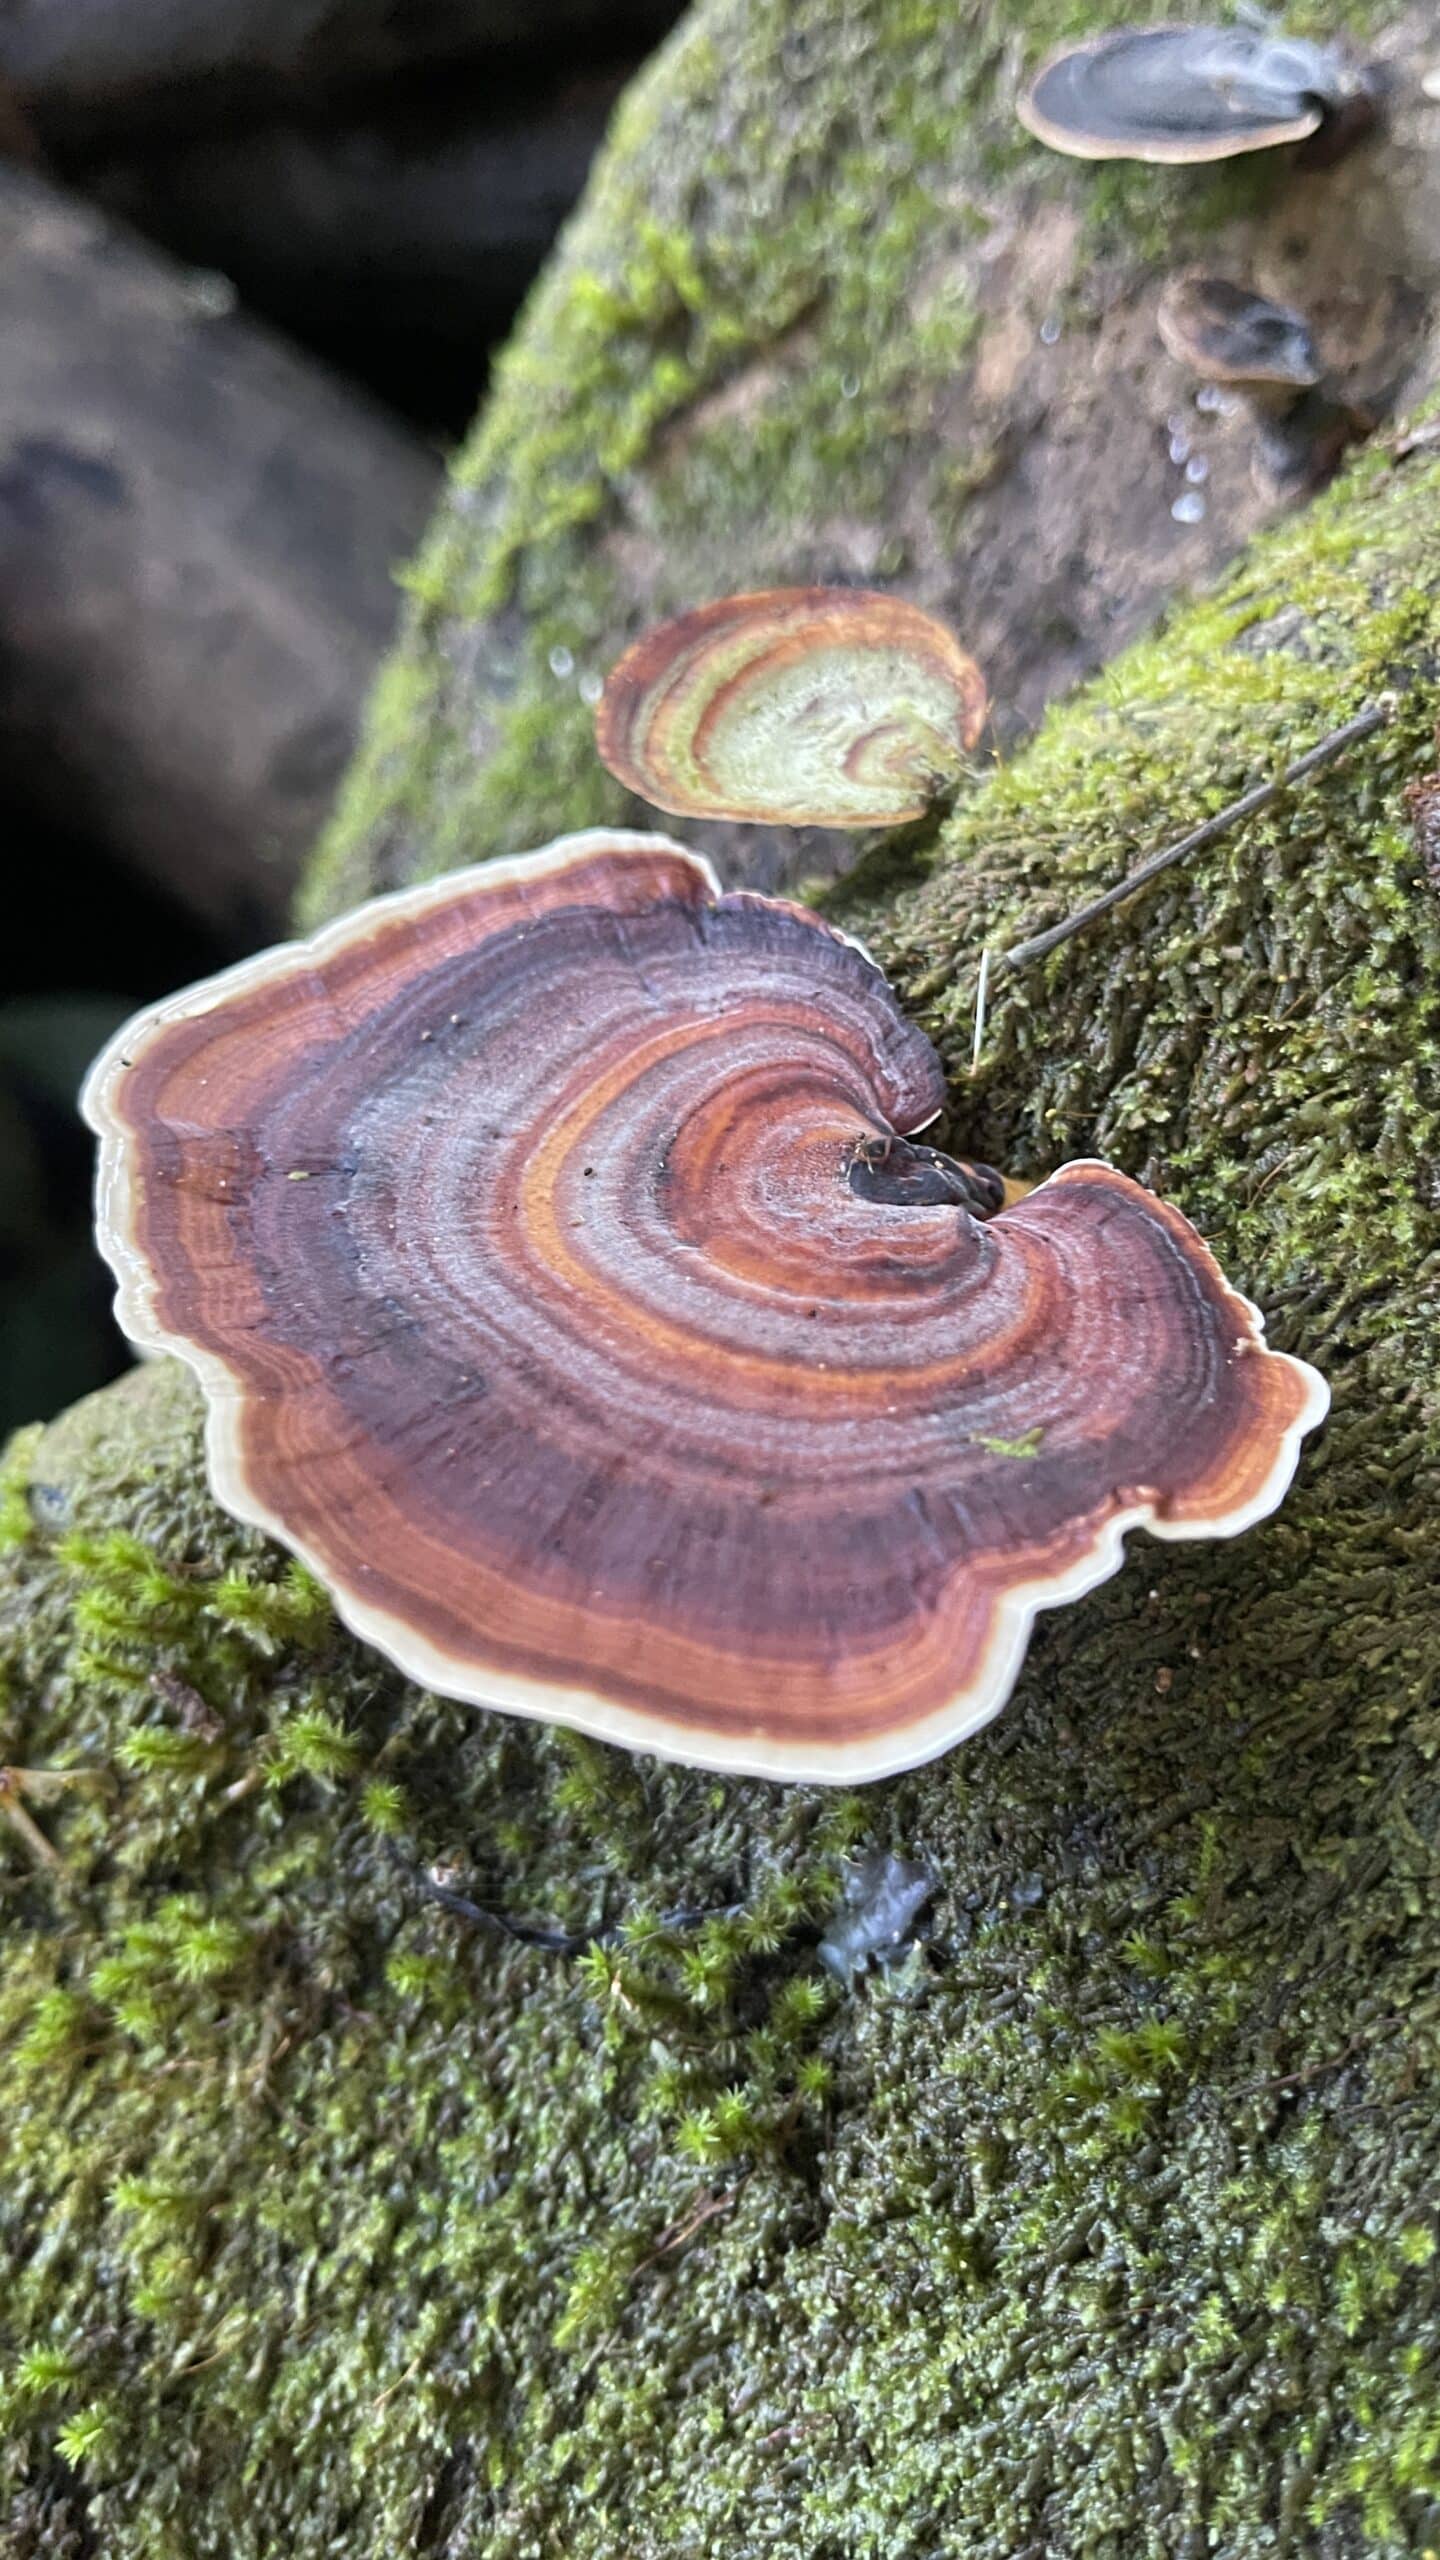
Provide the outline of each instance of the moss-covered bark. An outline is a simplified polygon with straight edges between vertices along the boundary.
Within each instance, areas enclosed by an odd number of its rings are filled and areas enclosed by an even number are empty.
[[[1200,171],[1070,163],[1030,142],[1012,114],[1017,79],[1059,36],[1133,15],[1129,0],[1030,0],[1022,15],[996,0],[703,0],[620,110],[610,147],[510,350],[410,584],[409,628],[373,703],[368,737],[304,896],[312,921],[383,887],[627,813],[624,795],[595,765],[588,698],[628,635],[662,614],[746,585],[836,578],[895,586],[951,620],[985,667],[1006,741],[1146,625],[1163,599],[1210,576],[1277,507],[1252,480],[1253,423],[1196,413],[1193,381],[1159,349],[1154,314],[1165,276],[1192,257],[1306,309],[1346,394],[1383,409],[1434,372],[1440,271],[1440,156],[1418,76],[1434,52],[1434,9],[1317,8],[1306,23],[1363,27],[1388,64],[1395,92],[1376,137],[1329,170],[1274,152]],[[828,852],[778,831],[706,830],[707,846],[762,887]]]
[[[163,1365],[94,1400],[13,1453],[0,1600],[0,1754],[68,1780],[21,1799],[62,1863],[0,1829],[4,2469],[3,2560],[331,2560],[343,2553],[622,2560],[779,2552],[789,2560],[1259,2560],[1280,2552],[1396,2560],[1440,2545],[1440,2109],[1440,1631],[1436,1292],[1440,1274],[1439,908],[1407,829],[1402,786],[1431,763],[1440,647],[1440,457],[1423,446],[1400,464],[1380,453],[1068,708],[907,862],[875,860],[842,895],[954,1059],[957,1134],[1023,1172],[1099,1151],[1164,1185],[1335,1388],[1335,1414],[1279,1520],[1228,1549],[1137,1548],[1117,1583],[1044,1625],[1012,1707],[950,1760],[855,1799],[667,1771],[413,1693],[339,1632],[314,1587],[204,1497],[193,1392]],[[445,859],[494,780],[462,785],[464,479],[441,548],[449,603],[381,700],[365,789],[389,795],[346,839],[357,876],[419,850],[432,790]],[[992,996],[980,1073],[967,1073],[976,950],[1042,921],[1382,689],[1395,720],[1323,780]],[[845,1856],[875,1846],[925,1861],[938,1879],[931,1940],[896,1971],[841,1991],[814,1952]],[[513,646],[548,628],[524,581],[588,555],[579,519],[551,546],[540,512],[567,482],[559,462],[515,503]],[[494,1912],[622,1934],[569,1957],[518,1944],[437,1901],[436,1885]],[[522,765],[516,731],[497,759],[538,827],[555,777]],[[475,679],[483,732],[497,622]],[[497,557],[488,500],[472,557]]]

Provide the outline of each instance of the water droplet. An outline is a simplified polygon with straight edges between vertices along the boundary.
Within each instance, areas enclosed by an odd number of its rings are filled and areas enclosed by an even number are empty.
[[[185,282],[185,297],[191,309],[199,316],[206,318],[225,318],[235,310],[238,299],[237,288],[225,274],[210,270],[197,270]]]
[[[1218,412],[1222,405],[1222,395],[1217,385],[1207,384],[1200,387],[1195,394],[1195,407],[1200,413],[1213,414]]]
[[[1168,415],[1166,422],[1167,431],[1171,438],[1184,435],[1187,425],[1187,421],[1183,413],[1173,412]]]
[[[1190,483],[1198,485],[1204,483],[1209,473],[1209,462],[1205,457],[1196,455],[1187,461],[1185,476]]]
[[[1057,343],[1061,334],[1061,322],[1051,314],[1042,323],[1038,334],[1043,345],[1051,346]]]
[[[840,387],[842,397],[848,400],[854,400],[858,395],[861,387],[859,375],[852,373],[847,373],[842,377]]]
[[[563,645],[556,645],[549,653],[549,666],[552,673],[557,679],[566,679],[573,673],[575,661],[572,652]]]
[[[1177,465],[1185,463],[1191,451],[1190,441],[1187,435],[1183,433],[1172,433],[1169,444],[1169,458],[1172,463]]]
[[[1205,497],[1196,489],[1188,489],[1175,500],[1171,508],[1172,517],[1178,522],[1185,524],[1197,524],[1203,520],[1207,512]]]
[[[600,702],[604,688],[603,678],[592,670],[581,677],[578,688],[581,699],[591,708]]]

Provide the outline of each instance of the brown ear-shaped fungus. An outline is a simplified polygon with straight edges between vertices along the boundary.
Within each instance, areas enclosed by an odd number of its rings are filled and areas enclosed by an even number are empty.
[[[940,1061],[861,949],[794,905],[719,893],[708,867],[661,838],[597,834],[380,900],[307,942],[266,954],[135,1019],[91,1071],[84,1106],[102,1141],[98,1221],[128,1335],[191,1363],[208,1397],[208,1461],[218,1498],[306,1559],[353,1628],[428,1687],[700,1764],[798,1779],[861,1780],[924,1760],[994,1715],[1017,1673],[1033,1617],[1114,1572],[1132,1527],[1175,1539],[1234,1534],[1278,1503],[1327,1392],[1312,1369],[1262,1347],[1260,1320],[1180,1216],[1104,1163],[1077,1163],[986,1222],[987,1178],[906,1143],[942,1103]]]
[[[913,605],[886,594],[847,588],[777,589],[720,599],[652,628],[628,650],[609,675],[597,714],[597,743],[603,762],[630,790],[666,811],[695,817],[845,828],[894,826],[922,816],[940,786],[953,778],[984,724],[987,692],[980,671],[945,627]]]
[[[1087,159],[1128,158],[1158,163],[1199,163],[1306,138],[1363,91],[1363,83],[1331,48],[1240,27],[1171,26],[1123,28],[1054,53],[1017,103],[1019,118],[1036,137],[1060,152]]]
[[[1173,279],[1164,289],[1157,311],[1157,329],[1168,352],[1203,380],[1287,402],[1321,381],[1323,369],[1305,316],[1224,278],[1192,274]]]
[[[1260,430],[1253,471],[1260,485],[1280,495],[1320,485],[1333,471],[1347,446],[1369,429],[1363,415],[1339,402],[1325,385],[1324,372],[1307,323],[1301,314],[1221,278],[1194,274],[1174,279],[1164,290],[1157,311],[1157,328],[1167,351],[1206,381],[1232,388],[1253,414]]]

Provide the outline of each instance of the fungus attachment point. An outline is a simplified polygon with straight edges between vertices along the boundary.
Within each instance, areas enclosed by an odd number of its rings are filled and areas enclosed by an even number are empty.
[[[208,1464],[219,1500],[302,1555],[352,1627],[428,1688],[713,1767],[846,1782],[924,1760],[995,1713],[1017,1673],[1033,1617],[1113,1573],[1131,1527],[1178,1539],[1236,1532],[1277,1504],[1327,1394],[1313,1370],[1263,1348],[1259,1321],[1182,1218],[1103,1163],[1073,1164],[993,1219],[994,1178],[910,1143],[943,1103],[940,1061],[860,948],[794,905],[719,893],[708,867],[660,837],[589,835],[391,897],[137,1017],[91,1071],[84,1106],[102,1140],[98,1223],[131,1339],[188,1360],[206,1391]]]
[[[992,1217],[1006,1204],[1005,1178],[992,1166],[947,1156],[930,1147],[908,1142],[888,1133],[883,1137],[861,1139],[852,1154],[847,1178],[858,1199],[901,1206],[933,1206],[948,1202],[964,1206],[976,1219]]]
[[[984,724],[987,692],[980,671],[945,627],[916,607],[889,595],[848,588],[779,589],[721,599],[651,629],[625,653],[607,680],[597,714],[597,744],[604,763],[631,791],[670,813],[706,818],[842,828],[887,827],[917,819],[955,776]]]
[[[1365,95],[1365,85],[1332,48],[1240,27],[1170,26],[1121,29],[1057,52],[1046,62],[1018,103],[1019,118],[1038,139],[1068,155],[1091,159],[1128,158],[1158,163],[1199,163],[1303,139]]]

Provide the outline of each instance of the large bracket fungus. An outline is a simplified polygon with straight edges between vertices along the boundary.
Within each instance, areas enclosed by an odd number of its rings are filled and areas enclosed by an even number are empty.
[[[1126,158],[1158,163],[1200,163],[1309,138],[1329,119],[1352,118],[1369,99],[1365,80],[1332,48],[1243,26],[1164,25],[1157,27],[1125,27],[1058,51],[1047,60],[1017,104],[1020,119],[1036,137],[1058,151],[1086,159]]]
[[[708,866],[662,838],[595,833],[374,902],[312,940],[265,954],[136,1018],[91,1071],[84,1106],[102,1140],[98,1223],[131,1339],[189,1362],[208,1398],[208,1463],[220,1501],[290,1545],[325,1580],[348,1624],[431,1688],[709,1766],[826,1781],[870,1778],[930,1757],[995,1714],[1016,1676],[1034,1615],[1114,1572],[1132,1527],[1177,1540],[1238,1532],[1278,1503],[1327,1392],[1311,1368],[1263,1347],[1260,1321],[1182,1217],[1105,1163],[1077,1162],[989,1221],[986,1180],[907,1144],[943,1103],[941,1064],[862,949],[795,905],[720,893]]]
[[[849,829],[898,825],[923,816],[939,788],[953,781],[984,724],[987,691],[979,669],[944,625],[900,598],[861,589],[803,587],[725,597],[655,626],[634,643],[611,672],[597,713],[597,742],[603,762],[628,788],[662,810],[694,817]]]

